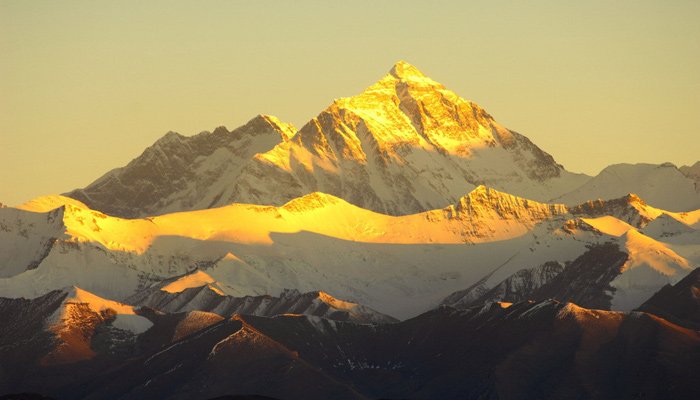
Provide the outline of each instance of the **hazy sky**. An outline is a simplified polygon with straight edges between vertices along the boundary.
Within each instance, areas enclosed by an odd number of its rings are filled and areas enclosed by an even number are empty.
[[[673,162],[681,166],[700,159],[700,1],[315,1],[10,1],[0,0],[0,202],[12,205],[39,195],[63,192],[86,185],[110,169],[126,164],[169,130],[190,135],[222,125],[232,129],[263,112],[301,126],[337,98],[357,94],[385,74],[397,60],[405,59],[448,88],[486,108],[500,123],[529,137],[568,169],[593,174],[612,162]]]

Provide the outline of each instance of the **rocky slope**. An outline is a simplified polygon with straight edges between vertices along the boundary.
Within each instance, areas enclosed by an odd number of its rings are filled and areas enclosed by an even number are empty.
[[[139,335],[141,352],[128,357],[96,358],[84,362],[61,365],[62,374],[70,374],[72,379],[60,382],[40,378],[57,373],[57,367],[37,365],[28,359],[12,360],[29,375],[21,383],[13,382],[15,390],[40,392],[64,399],[158,399],[212,398],[223,395],[254,394],[283,399],[302,398],[314,399],[427,398],[451,399],[496,397],[505,399],[608,398],[629,399],[670,397],[680,399],[692,399],[700,395],[694,376],[700,349],[700,337],[697,332],[680,327],[656,316],[641,312],[625,313],[590,310],[571,304],[548,300],[543,302],[497,303],[460,310],[449,307],[441,307],[404,322],[379,326],[361,325],[308,316],[280,316],[272,318],[236,315],[231,318],[203,324],[173,342],[166,315],[153,315],[153,328]],[[0,392],[7,391],[9,381],[0,379]]]

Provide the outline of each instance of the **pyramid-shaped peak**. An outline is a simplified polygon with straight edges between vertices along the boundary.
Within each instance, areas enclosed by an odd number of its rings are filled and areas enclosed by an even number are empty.
[[[398,79],[422,78],[426,77],[421,71],[411,64],[405,61],[399,61],[391,68],[390,73],[393,76]]]
[[[458,216],[465,214],[474,215],[478,215],[486,213],[493,209],[501,218],[510,218],[514,217],[519,219],[524,218],[529,215],[531,219],[540,219],[549,217],[553,215],[562,215],[568,212],[567,207],[562,204],[554,204],[542,203],[506,193],[489,187],[484,185],[479,185],[470,192],[460,198],[459,202],[446,208],[447,211]]]

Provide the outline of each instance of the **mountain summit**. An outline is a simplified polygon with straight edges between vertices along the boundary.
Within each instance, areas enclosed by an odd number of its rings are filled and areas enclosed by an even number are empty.
[[[292,128],[275,120],[266,124],[254,124],[256,119],[234,132],[244,129],[247,133],[241,142],[216,140],[216,133],[188,138],[177,135],[180,142],[187,141],[187,145],[155,152],[149,150],[125,167],[111,172],[87,187],[67,194],[103,212],[129,217],[219,206],[235,202],[281,205],[294,198],[316,191],[328,193],[370,210],[396,215],[420,212],[453,204],[467,191],[481,184],[514,194],[542,201],[559,196],[581,185],[588,177],[569,173],[550,156],[525,137],[500,125],[481,107],[460,97],[406,62],[400,60],[385,76],[358,95],[336,100],[294,134]],[[178,165],[176,173],[184,176],[172,176],[170,165]],[[272,132],[266,135],[256,135],[257,131]],[[188,144],[196,139],[198,146]]]
[[[400,60],[391,68],[390,73],[393,76],[398,79],[417,78],[426,78],[426,76],[414,66],[407,62],[402,60]]]

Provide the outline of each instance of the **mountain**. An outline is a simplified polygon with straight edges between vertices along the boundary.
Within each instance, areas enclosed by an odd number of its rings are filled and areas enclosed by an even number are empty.
[[[587,176],[568,172],[527,138],[500,125],[481,107],[458,96],[405,62],[398,62],[387,75],[358,95],[337,100],[295,133],[292,127],[271,117],[259,117],[230,133],[222,128],[188,138],[171,132],[126,166],[110,172],[85,188],[72,191],[66,195],[80,200],[92,208],[111,215],[129,218],[222,206],[234,203],[281,205],[312,192],[322,192],[336,196],[365,209],[392,215],[412,214],[453,204],[466,192],[481,184],[524,197],[544,201],[575,189],[587,180]]]
[[[304,293],[326,292],[352,303],[363,304],[380,313],[404,319],[434,307],[451,294],[461,292],[467,297],[460,304],[473,304],[494,288],[504,287],[510,278],[530,282],[513,298],[528,299],[531,291],[553,278],[592,247],[610,242],[630,257],[622,269],[597,270],[616,281],[585,273],[589,279],[599,279],[601,289],[608,283],[615,288],[612,309],[632,310],[666,284],[675,284],[700,262],[700,241],[696,227],[700,212],[672,213],[649,207],[635,195],[605,202],[592,202],[573,207],[536,202],[480,186],[460,198],[458,202],[448,207],[405,216],[391,216],[365,210],[328,194],[314,193],[293,200],[280,207],[237,204],[211,209],[176,213],[142,219],[124,219],[108,216],[64,197],[42,198],[23,205],[22,209],[0,208],[0,223],[7,227],[2,233],[18,246],[5,253],[8,260],[22,258],[15,251],[36,255],[24,258],[21,265],[1,265],[0,296],[33,298],[67,286],[77,286],[103,297],[123,301],[155,289],[169,279],[180,279],[176,292],[189,291],[172,296],[156,291],[156,298],[177,298],[176,303],[194,296],[194,305],[211,301],[234,305],[218,295],[236,298],[263,296],[279,297],[288,288]],[[655,237],[646,236],[638,226],[648,226],[663,215],[670,218],[688,231],[679,235],[654,231]],[[607,299],[611,294],[599,290],[590,304]],[[28,223],[37,234],[23,236]],[[196,306],[203,311],[213,311],[209,306]]]
[[[665,286],[640,306],[638,310],[649,312],[660,316],[679,325],[688,327],[696,330],[700,329],[700,268],[696,268],[682,280],[674,285],[669,285]]]
[[[212,132],[203,132],[189,138],[174,132],[169,132],[127,165],[110,171],[84,189],[74,190],[66,195],[108,214],[129,218],[186,210],[208,208],[221,203],[220,196],[236,179],[255,154],[270,150],[276,145],[289,139],[297,130],[291,125],[280,121],[274,116],[259,115],[241,127],[229,132],[225,127],[219,127]]]
[[[242,392],[261,390],[276,376],[286,387],[275,387],[280,398],[286,398],[292,393],[305,394],[307,388],[294,382],[314,382],[315,391],[330,387],[329,395],[351,394],[350,398],[363,398],[302,360],[298,355],[260,334],[236,315],[231,319],[200,311],[165,313],[148,308],[136,308],[129,305],[101,298],[78,288],[67,288],[51,292],[33,300],[0,298],[0,317],[2,321],[0,344],[0,393],[14,392],[55,390],[58,398],[82,398],[97,389],[91,382],[97,371],[109,372],[135,357],[148,356],[144,363],[150,371],[157,370],[163,365],[162,353],[169,364],[172,348],[188,351],[190,361],[205,358],[213,364],[205,373],[216,384],[236,388]],[[250,376],[239,383],[226,378],[235,372],[237,368],[243,378],[250,367],[258,378]],[[334,321],[308,316],[313,323],[334,325]],[[158,378],[153,377],[150,387],[159,388]],[[210,348],[205,354],[199,352],[204,344]],[[99,390],[110,390],[108,385],[99,385]],[[128,390],[127,386],[120,386],[118,390]]]
[[[169,313],[193,311],[207,311],[226,317],[237,314],[264,316],[272,316],[286,314],[298,314],[322,317],[333,320],[348,321],[359,323],[389,323],[398,322],[394,318],[380,313],[362,305],[337,299],[327,293],[320,291],[300,293],[296,290],[285,290],[277,297],[267,295],[239,297],[227,296],[217,287],[214,279],[202,271],[197,271],[185,276],[164,281],[127,299],[127,302],[140,306],[146,306]]]
[[[7,357],[8,350],[33,357],[11,359],[15,368],[0,377],[13,378],[24,372],[24,379],[0,379],[0,393],[10,390],[38,392],[64,399],[161,399],[212,398],[224,395],[254,394],[281,398],[327,399],[415,398],[446,399],[477,398],[609,398],[626,399],[671,397],[681,399],[695,399],[700,393],[694,379],[700,348],[700,334],[644,312],[624,313],[585,309],[572,304],[548,300],[539,302],[493,303],[461,310],[443,306],[401,323],[382,325],[366,325],[308,316],[284,315],[273,318],[241,315],[201,323],[182,336],[174,338],[175,325],[182,326],[189,317],[178,314],[159,314],[146,310],[144,315],[152,320],[152,328],[136,336],[134,350],[131,354],[110,353],[80,362],[57,365],[36,364],[38,352],[31,341],[0,347],[0,355]]]
[[[100,297],[76,287],[52,291],[32,300],[0,298],[0,313],[5,326],[3,334],[5,345],[13,341],[17,343],[31,343],[35,351],[44,351],[37,363],[44,365],[57,365],[76,362],[93,358],[96,354],[92,347],[99,328],[103,328],[101,336],[112,336],[113,341],[129,342],[135,336],[147,331],[153,325],[148,319],[137,314],[132,306]]]
[[[404,318],[431,307],[447,294],[497,264],[531,242],[530,231],[565,212],[561,207],[534,202],[482,187],[464,196],[459,203],[446,208],[407,216],[395,217],[364,210],[329,195],[314,193],[292,201],[281,207],[259,206],[240,204],[219,208],[129,220],[107,216],[69,200],[62,205],[60,196],[24,204],[25,210],[1,209],[0,215],[18,213],[36,221],[34,228],[55,235],[50,250],[27,262],[40,266],[32,269],[21,268],[0,281],[0,295],[11,297],[35,297],[54,289],[75,285],[105,297],[122,300],[165,279],[186,274],[198,268],[210,275],[225,294],[232,296],[278,295],[286,288],[307,292],[322,290],[356,303],[366,304],[380,312]],[[8,234],[26,241],[20,230],[26,223],[14,217],[7,221]],[[480,265],[464,266],[465,255],[481,261]],[[485,247],[464,247],[463,243],[482,243]],[[45,212],[47,204],[54,204],[56,210]],[[63,223],[58,229],[52,223],[57,219]],[[583,247],[576,241],[574,248]]]
[[[699,392],[693,385],[693,356],[697,356],[700,346],[698,333],[677,327],[651,315],[640,313],[630,315],[583,309],[574,305],[550,302],[509,304],[459,311],[449,308],[439,308],[409,321],[373,329],[342,323],[329,324],[298,317],[265,318],[244,316],[240,318],[247,335],[253,336],[261,345],[246,344],[243,335],[233,335],[218,344],[214,357],[204,362],[197,360],[182,362],[180,375],[195,373],[190,382],[220,382],[215,379],[205,381],[201,377],[218,358],[230,357],[249,348],[257,350],[256,360],[266,360],[273,352],[272,343],[298,355],[299,359],[324,371],[336,380],[349,383],[362,398],[426,398],[454,399],[496,395],[500,398],[562,398],[576,394],[580,398],[654,398],[663,393],[679,398],[691,398]],[[195,397],[210,390],[207,385],[195,384],[185,385],[162,373],[172,367],[164,360],[183,360],[186,351],[195,347],[194,343],[187,343],[188,348],[174,347],[143,367],[143,359],[132,362],[110,375],[96,378],[96,383],[110,382],[109,390],[98,390],[97,395],[120,397],[126,382],[145,381],[147,377],[157,376],[156,386],[139,386],[129,391],[129,398],[156,397],[175,398]],[[301,398],[337,398],[322,388],[310,386]],[[253,392],[266,395],[281,396],[267,385]],[[210,352],[211,344],[194,353]]]
[[[373,399],[380,398],[477,399],[700,398],[695,376],[700,358],[699,308],[700,224],[699,165],[677,168],[671,164],[612,165],[593,178],[569,172],[525,137],[500,125],[481,107],[456,95],[406,62],[399,62],[380,80],[356,96],[338,99],[300,129],[263,114],[231,132],[222,127],[187,138],[171,131],[126,166],[112,170],[87,187],[62,195],[43,196],[13,208],[0,205],[0,393],[42,393],[59,399],[244,398]]]
[[[676,246],[671,243],[664,243],[644,234],[630,225],[612,216],[584,219],[567,222],[566,230],[572,233],[578,230],[594,232],[606,239],[587,245],[588,250],[572,261],[551,260],[535,267],[521,269],[499,282],[488,276],[470,287],[455,292],[446,297],[441,304],[462,308],[493,301],[513,302],[527,300],[543,300],[552,298],[564,302],[574,302],[588,308],[611,310],[631,310],[640,305],[654,292],[665,285],[677,282],[692,270],[693,264],[673,250]],[[687,229],[680,237],[690,240],[691,245],[686,245],[684,254],[689,255],[700,248],[696,231],[684,224]],[[673,229],[682,223],[663,213],[659,218],[665,216],[674,221]],[[659,234],[660,238],[675,237],[676,232]]]
[[[519,270],[490,289],[478,291],[474,287],[452,293],[442,301],[443,305],[464,309],[481,304],[495,302],[506,302],[510,303],[531,300],[542,301],[550,299],[567,302],[572,302],[587,308],[611,310],[611,300],[616,289],[610,283],[620,274],[629,256],[621,250],[617,244],[610,242],[601,244],[591,245],[587,251],[566,265],[553,261],[548,262],[538,267]]]
[[[688,176],[671,163],[658,164],[617,164],[606,167],[596,176],[592,178],[576,189],[559,197],[554,198],[554,201],[570,204],[579,204],[589,200],[617,198],[633,192],[655,207],[680,212],[696,210],[700,208],[700,188],[692,177]]]

